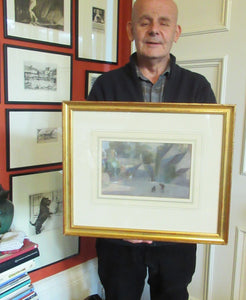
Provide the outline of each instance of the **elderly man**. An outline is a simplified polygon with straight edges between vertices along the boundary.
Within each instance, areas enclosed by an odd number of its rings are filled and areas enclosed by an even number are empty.
[[[203,76],[184,69],[177,65],[175,57],[170,53],[173,43],[178,41],[182,28],[177,24],[178,12],[177,6],[173,0],[136,0],[132,13],[132,20],[127,23],[127,32],[130,40],[135,42],[137,52],[130,56],[130,62],[121,68],[108,72],[97,79],[89,95],[88,100],[101,101],[155,102],[208,103],[216,103],[215,97],[210,85]],[[192,244],[161,242],[137,240],[97,239],[98,269],[99,275],[105,290],[107,300],[140,300],[143,291],[147,274],[150,287],[151,300],[188,300],[187,286],[191,281],[195,269],[196,253],[196,245]]]

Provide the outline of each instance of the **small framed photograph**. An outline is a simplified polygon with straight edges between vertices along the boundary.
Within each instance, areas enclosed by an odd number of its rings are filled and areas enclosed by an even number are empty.
[[[18,109],[20,110],[7,109],[6,112],[7,127],[6,125],[7,149],[7,170],[13,170],[41,166],[61,164],[62,160],[62,115],[61,111],[53,110],[31,110]]]
[[[61,168],[56,170],[34,173],[11,175],[10,180],[12,199],[14,205],[15,211],[13,222],[13,226],[17,230],[25,232],[28,238],[39,245],[40,255],[39,257],[35,259],[35,269],[37,269],[77,254],[79,250],[78,237],[65,236],[63,233],[63,207],[62,172]]]
[[[10,38],[24,40],[28,40],[33,42],[42,43],[53,44],[57,46],[72,47],[72,20],[71,16],[72,12],[72,0],[51,0],[47,1],[39,0],[32,0],[28,1],[24,0],[4,0],[4,33],[6,38]]]
[[[68,54],[46,51],[42,51],[35,49],[4,45],[5,69],[5,103],[52,104],[59,104],[64,100],[68,101],[71,100],[72,66],[72,55]]]
[[[103,72],[91,71],[87,70],[86,73],[85,90],[85,99],[87,98],[93,85],[98,77],[103,74]]]
[[[105,63],[117,64],[118,60],[118,0],[100,0],[102,1],[76,0],[76,38],[77,36],[76,45],[76,59],[89,60]]]
[[[203,104],[100,102],[63,102],[64,197],[65,232],[69,234],[102,237],[180,242],[226,244],[228,239],[232,153],[234,122],[234,105]]]

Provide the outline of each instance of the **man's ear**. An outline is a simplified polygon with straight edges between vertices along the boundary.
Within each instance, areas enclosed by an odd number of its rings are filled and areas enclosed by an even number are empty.
[[[179,25],[176,26],[176,31],[174,40],[175,44],[178,40],[181,34],[182,30],[181,26]]]
[[[127,22],[127,26],[126,30],[127,28],[127,33],[128,37],[131,42],[134,40],[133,33],[133,28],[132,23],[133,22],[129,21]]]

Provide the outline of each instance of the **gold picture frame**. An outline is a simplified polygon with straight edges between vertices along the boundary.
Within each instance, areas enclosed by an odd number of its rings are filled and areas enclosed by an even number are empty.
[[[196,243],[219,244],[226,244],[228,240],[233,139],[235,106],[231,105],[207,104],[157,103],[123,102],[99,102],[76,101],[63,103],[63,126],[64,234],[97,237]]]

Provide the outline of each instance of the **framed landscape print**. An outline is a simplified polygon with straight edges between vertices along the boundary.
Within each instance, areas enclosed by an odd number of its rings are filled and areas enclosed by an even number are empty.
[[[13,225],[16,230],[23,231],[30,240],[38,244],[40,255],[39,257],[35,259],[35,269],[39,268],[69,257],[78,253],[79,248],[78,241],[78,237],[65,236],[63,233],[63,207],[62,200],[63,196],[62,187],[62,169],[43,172],[12,175],[10,184],[12,193],[11,198],[13,202],[15,210]]]
[[[234,106],[226,106],[214,104],[190,104],[103,102],[63,102],[63,142],[64,164],[64,198],[65,232],[72,235],[84,235],[100,237],[138,239],[222,244],[226,243],[228,238],[231,174],[232,146],[234,122]]]
[[[72,46],[72,34],[71,32],[72,28],[71,24],[72,4],[72,0],[32,0],[28,1],[24,0],[3,0],[4,6],[4,33],[6,38],[10,38],[24,40],[29,40],[35,42],[53,44],[57,46],[70,47]]]
[[[72,55],[57,52],[43,51],[35,49],[4,45],[5,67],[5,103],[12,103],[53,104],[59,104],[64,100],[68,101],[71,100],[72,66]]]
[[[98,62],[117,64],[118,60],[118,0],[76,0],[76,38],[77,36],[76,45],[76,58],[86,60],[94,60]]]
[[[26,110],[22,109],[16,110],[7,109],[6,112],[7,127],[6,125],[7,149],[7,169],[9,170],[20,169],[37,166],[55,165],[62,163],[62,115],[61,111],[53,110]]]

